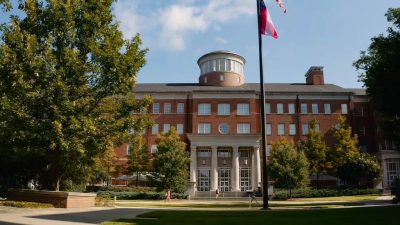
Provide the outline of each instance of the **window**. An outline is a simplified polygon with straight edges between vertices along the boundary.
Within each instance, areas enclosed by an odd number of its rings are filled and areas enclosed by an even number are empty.
[[[308,112],[307,108],[307,104],[303,103],[301,105],[301,114],[307,114]]]
[[[237,115],[247,115],[251,114],[249,112],[249,104],[237,104]]]
[[[183,124],[178,124],[177,123],[176,128],[178,134],[183,134],[184,133]]]
[[[284,135],[285,131],[285,129],[284,124],[278,124],[278,135]]]
[[[272,133],[272,129],[271,124],[266,124],[266,135],[271,135]]]
[[[361,105],[358,109],[359,116],[364,116],[364,109]]]
[[[318,108],[318,104],[312,104],[312,114],[318,114],[319,112]]]
[[[207,83],[207,77],[204,77],[204,83]]]
[[[223,123],[219,125],[219,132],[222,134],[228,134],[229,132],[229,125],[225,123]]]
[[[160,104],[158,103],[153,103],[153,111],[152,109],[153,113],[154,114],[159,114],[160,112]]]
[[[207,103],[202,103],[198,105],[198,115],[211,115],[211,104]]]
[[[199,123],[198,126],[198,133],[201,134],[210,134],[211,132],[211,124],[209,123]]]
[[[237,124],[237,133],[240,134],[246,134],[250,133],[250,124],[246,123],[241,123]]]
[[[400,159],[387,159],[386,162],[387,176],[386,174],[387,178],[388,185],[392,185],[393,181],[399,178],[400,178]]]
[[[307,135],[309,130],[309,125],[307,124],[302,124],[302,131],[303,135]]]
[[[242,158],[250,158],[250,151],[248,150],[239,150],[239,157]]]
[[[341,104],[341,108],[342,114],[347,114],[348,112],[347,104]]]
[[[296,135],[296,125],[294,124],[289,124],[289,135]]]
[[[170,114],[171,112],[171,103],[164,103],[164,114]]]
[[[273,145],[267,145],[267,153],[266,151],[268,157],[269,155],[270,157],[272,146]]]
[[[231,184],[230,168],[219,168],[218,173],[218,178],[219,188],[221,192],[227,192],[231,191],[230,182]]]
[[[221,103],[219,104],[218,105],[218,115],[230,115],[230,104]]]
[[[277,106],[277,114],[283,114],[284,112],[283,104],[282,103],[278,103]]]
[[[130,145],[127,145],[127,154],[128,156],[132,154],[132,149]]]
[[[157,145],[151,145],[151,154],[156,154],[158,151]]]
[[[197,156],[200,158],[210,158],[211,156],[211,151],[209,150],[198,150],[197,152]]]
[[[180,114],[184,113],[185,109],[184,111],[184,103],[178,103],[177,106],[177,113]]]
[[[320,132],[320,124],[315,124],[315,130],[318,132]]]
[[[253,189],[251,187],[251,168],[240,168],[240,189],[242,192]]]
[[[166,133],[170,131],[170,124],[164,124],[163,127],[163,133]]]
[[[271,114],[271,107],[270,103],[266,103],[265,106],[265,113],[267,114]]]
[[[230,158],[231,156],[231,150],[225,149],[223,150],[218,150],[217,153],[217,157],[220,158]]]
[[[224,81],[224,75],[221,74],[220,77],[220,81]]]
[[[295,104],[290,103],[289,105],[288,103],[288,113],[291,114],[295,114]]]
[[[199,168],[198,171],[197,189],[199,191],[209,191],[210,189],[210,169],[203,168]]]
[[[154,124],[152,127],[152,134],[158,134],[159,132],[159,124]]]
[[[331,114],[331,105],[329,104],[324,104],[324,110],[325,114]]]

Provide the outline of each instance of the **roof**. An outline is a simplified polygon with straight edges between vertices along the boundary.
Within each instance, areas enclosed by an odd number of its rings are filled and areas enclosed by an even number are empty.
[[[367,95],[366,90],[367,89],[359,88],[347,88],[347,90],[348,90],[356,95]]]
[[[244,62],[242,63],[246,63],[246,61],[244,57],[234,52],[223,50],[217,50],[219,51],[215,51],[207,53],[202,56],[197,60],[197,64],[199,65],[201,60],[206,57],[211,56],[209,55],[222,54],[227,54],[232,55],[239,58]]]
[[[204,92],[259,92],[259,83],[248,83],[240,86],[232,87],[208,86],[203,86],[196,83],[142,83],[136,85],[135,92],[138,93],[161,93]],[[298,84],[274,83],[269,83],[264,85],[266,93],[313,93],[348,94],[353,93],[359,95],[365,89],[347,89],[333,84],[317,85]]]

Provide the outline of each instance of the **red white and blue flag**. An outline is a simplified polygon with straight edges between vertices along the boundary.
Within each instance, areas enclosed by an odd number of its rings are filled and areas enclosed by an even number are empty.
[[[278,34],[275,28],[269,13],[265,4],[263,0],[260,0],[260,14],[261,18],[260,25],[260,30],[261,34],[265,35],[269,35],[276,39],[278,38]]]

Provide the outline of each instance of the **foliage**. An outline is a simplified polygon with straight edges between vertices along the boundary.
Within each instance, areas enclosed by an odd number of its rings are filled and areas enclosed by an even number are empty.
[[[348,158],[354,157],[359,155],[357,135],[352,135],[352,129],[346,122],[346,117],[340,116],[336,125],[332,126],[331,131],[336,142],[333,147],[330,148],[328,152],[327,159],[329,161],[331,169],[330,170],[331,174],[336,175],[336,170],[338,166]]]
[[[130,40],[124,40],[112,13],[113,0],[96,1],[28,0],[19,2],[19,8],[27,17],[21,18],[17,15],[11,16],[11,22],[2,27],[0,42],[0,180],[15,185],[25,185],[29,179],[39,180],[42,188],[58,190],[63,179],[77,183],[84,183],[88,181],[87,175],[91,173],[96,157],[103,155],[107,150],[112,149],[129,140],[129,129],[140,129],[148,124],[146,110],[151,102],[148,97],[141,101],[136,101],[133,93],[136,76],[145,63],[146,49],[141,49],[141,40],[138,34]]]
[[[0,201],[0,206],[4,206],[20,208],[54,208],[54,206],[52,204],[46,203],[28,202],[20,201]]]
[[[295,149],[294,142],[289,142],[286,138],[282,138],[275,142],[272,146],[270,159],[270,163],[269,167],[271,176],[275,182],[275,186],[279,188],[285,188],[291,190],[297,188],[305,187],[309,182],[309,174],[308,169],[309,165],[306,157],[303,152],[297,152]]]
[[[125,192],[103,191],[99,191],[97,194],[98,197],[112,197],[112,199],[115,195],[118,200],[133,200],[138,199],[145,200],[147,199],[152,200],[156,200],[165,199],[166,197],[165,193],[163,192]],[[172,193],[172,198],[177,199],[185,199],[189,196],[188,195],[183,193]]]
[[[116,161],[116,155],[114,149],[110,148],[109,148],[101,155],[96,156],[94,159],[94,164],[91,168],[91,170],[89,178],[90,183],[94,184],[100,182],[106,181],[109,185],[111,182],[111,175],[115,174],[116,170],[115,159]]]
[[[400,96],[400,89],[398,88],[400,84],[400,66],[399,62],[400,54],[400,8],[391,8],[387,11],[386,16],[388,21],[393,23],[395,26],[387,28],[387,35],[385,36],[382,34],[371,39],[371,43],[367,51],[368,52],[362,51],[359,59],[353,63],[356,69],[362,71],[358,78],[365,84],[367,94],[371,97],[371,101],[375,109],[381,114],[380,116],[381,124],[387,136],[391,137],[392,140],[400,140],[400,104],[393,104],[393,96]]]
[[[181,192],[185,190],[188,177],[188,165],[190,162],[189,156],[185,150],[186,146],[185,142],[181,141],[176,129],[173,126],[167,133],[163,134],[159,134],[156,140],[158,151],[155,155],[153,163],[154,171],[154,179],[159,190],[172,190],[177,192]]]
[[[381,174],[381,170],[379,165],[375,157],[366,153],[361,153],[359,155],[347,158],[340,164],[337,169],[337,174],[339,178],[345,181],[349,185],[356,186],[360,186],[362,181],[371,181],[376,178],[379,178]]]
[[[98,207],[113,207],[114,205],[114,201],[112,197],[110,196],[101,197],[97,196],[95,199],[95,206]]]
[[[322,134],[316,129],[318,122],[315,118],[310,123],[310,128],[305,141],[301,141],[300,146],[301,151],[303,151],[305,155],[308,160],[309,166],[309,172],[317,174],[317,188],[318,184],[319,174],[325,172],[329,165],[326,159],[328,148],[325,143]]]
[[[273,196],[273,199],[285,200],[291,198],[309,198],[324,197],[347,196],[362,195],[381,194],[382,191],[377,189],[356,189],[352,188],[342,189],[327,189],[321,188],[323,189],[298,189],[292,190],[291,196],[290,196],[288,191],[286,190],[280,190],[275,192]]]
[[[400,178],[397,178],[393,183],[391,189],[391,194],[395,196],[395,198],[393,200],[394,203],[396,203],[400,202]]]
[[[150,163],[151,157],[152,157],[147,148],[147,146],[145,140],[139,132],[137,132],[134,138],[132,144],[131,142],[129,146],[130,150],[130,155],[128,155],[128,161],[127,165],[126,174],[131,174],[136,173],[136,186],[138,186],[139,176],[140,173],[149,171],[151,168]]]
[[[92,192],[105,191],[124,192],[151,192],[155,190],[153,187],[135,187],[117,186],[86,186],[86,192]]]

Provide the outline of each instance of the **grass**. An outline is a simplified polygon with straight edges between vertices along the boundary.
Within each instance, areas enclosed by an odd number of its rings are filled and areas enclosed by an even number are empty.
[[[54,206],[52,204],[46,203],[28,202],[22,201],[14,201],[0,200],[0,206],[14,207],[19,208],[54,208]]]
[[[398,215],[400,211],[400,206],[387,206],[383,207],[353,208],[314,210],[269,211],[163,211],[156,211],[140,215],[141,218],[135,219],[123,219],[101,223],[104,225],[193,225],[222,225],[226,224],[233,225],[261,224],[278,225],[339,225],[399,225],[399,219]]]
[[[301,198],[290,200],[288,201],[301,201],[305,202],[326,201],[361,201],[374,200],[381,195],[356,195],[354,196],[343,196],[327,197],[309,198]]]

